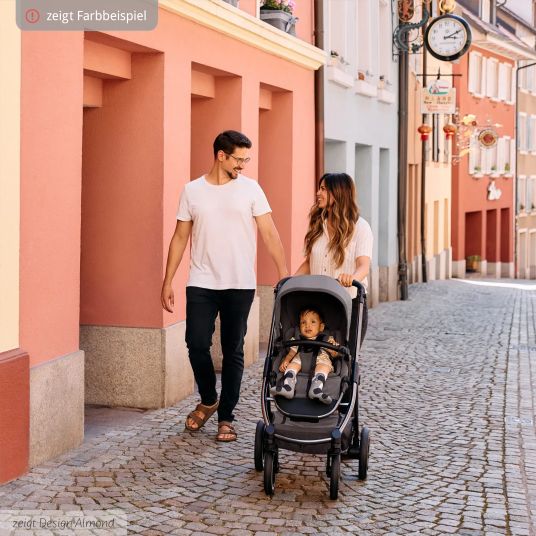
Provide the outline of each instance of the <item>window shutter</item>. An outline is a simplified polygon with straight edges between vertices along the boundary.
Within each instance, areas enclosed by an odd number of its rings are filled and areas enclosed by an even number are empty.
[[[511,92],[509,101],[513,104],[515,104],[517,96],[516,85],[516,72],[515,68],[511,68],[510,72],[511,80]]]
[[[478,93],[477,86],[476,81],[477,83],[477,78],[478,56],[472,51],[469,56],[468,69],[468,91],[471,93]]]
[[[500,100],[507,100],[507,92],[506,88],[507,80],[506,81],[507,75],[507,65],[503,63],[499,63],[498,74],[498,95],[497,95]]]
[[[499,138],[497,145],[497,171],[501,173],[504,169],[504,167],[506,160],[506,152],[507,144],[508,140],[504,138]]]
[[[509,149],[509,157],[510,173],[515,174],[516,152],[516,150],[517,152],[515,139],[510,139]]]
[[[481,58],[481,62],[480,77],[481,77],[480,84],[480,92],[479,92],[482,96],[486,95],[487,89],[487,71],[488,59],[484,57]]]
[[[532,146],[532,142],[533,134],[531,130],[532,129],[532,125],[531,116],[526,116],[525,119],[525,149],[526,151],[530,151]]]

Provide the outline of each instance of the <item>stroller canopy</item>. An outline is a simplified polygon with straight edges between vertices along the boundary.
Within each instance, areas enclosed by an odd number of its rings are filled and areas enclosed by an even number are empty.
[[[352,309],[352,301],[348,291],[333,278],[320,275],[305,275],[290,278],[283,284],[276,297],[274,305],[274,314],[275,328],[279,335],[280,327],[287,328],[298,325],[298,319],[300,311],[307,307],[317,310],[321,315],[328,329],[333,332],[337,331],[344,335],[348,341]]]

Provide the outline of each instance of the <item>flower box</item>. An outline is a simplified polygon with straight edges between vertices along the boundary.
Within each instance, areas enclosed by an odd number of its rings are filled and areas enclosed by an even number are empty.
[[[282,10],[266,9],[261,7],[260,14],[260,19],[273,26],[291,35],[296,35],[295,30],[295,25],[299,18],[293,16],[292,14]]]

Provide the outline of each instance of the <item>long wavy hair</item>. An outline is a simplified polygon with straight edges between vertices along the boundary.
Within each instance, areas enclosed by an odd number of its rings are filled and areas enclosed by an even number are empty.
[[[305,255],[309,260],[314,242],[322,235],[324,222],[329,218],[334,232],[327,249],[331,254],[337,268],[341,266],[345,258],[345,249],[348,245],[354,233],[356,223],[359,217],[359,211],[356,200],[356,191],[353,179],[345,173],[327,173],[322,176],[319,182],[319,187],[324,183],[327,193],[327,204],[326,208],[320,208],[316,202],[312,207],[309,214],[309,226],[304,241]]]

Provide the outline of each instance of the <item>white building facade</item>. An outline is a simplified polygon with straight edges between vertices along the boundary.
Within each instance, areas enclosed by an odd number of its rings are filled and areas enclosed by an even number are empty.
[[[323,2],[324,48],[329,58],[328,65],[324,70],[324,172],[346,172],[356,180],[360,213],[371,225],[375,240],[370,279],[369,298],[371,303],[398,299],[397,203],[398,83],[398,67],[393,58],[392,37],[394,16],[390,0],[328,0]]]

